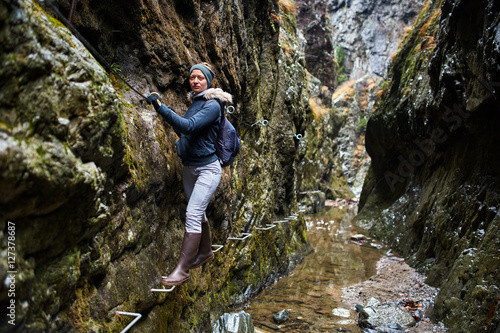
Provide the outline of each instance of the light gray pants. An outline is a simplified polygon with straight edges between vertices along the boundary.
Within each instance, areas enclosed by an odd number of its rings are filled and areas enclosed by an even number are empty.
[[[207,221],[205,212],[211,198],[219,185],[222,173],[222,169],[219,160],[206,165],[198,166],[184,166],[183,171],[183,184],[188,203],[186,211],[186,216],[185,231],[191,233],[201,233],[201,223]]]

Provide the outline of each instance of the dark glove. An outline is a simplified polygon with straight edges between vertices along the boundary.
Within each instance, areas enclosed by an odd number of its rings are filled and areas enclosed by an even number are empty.
[[[146,102],[149,104],[153,104],[154,107],[156,111],[158,111],[160,107],[160,105],[157,97],[153,95],[149,95],[146,99]]]

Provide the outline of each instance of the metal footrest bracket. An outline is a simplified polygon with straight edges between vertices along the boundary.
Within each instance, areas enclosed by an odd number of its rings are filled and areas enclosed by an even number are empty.
[[[277,226],[274,224],[267,224],[267,227],[256,227],[256,230],[268,230]]]
[[[136,317],[133,321],[128,324],[121,332],[122,333],[124,333],[128,331],[142,316],[140,313],[134,313],[128,312],[118,311],[116,312],[118,316],[123,315],[127,316],[131,316]]]
[[[215,253],[222,249],[223,247],[223,245],[212,245],[213,248],[217,248],[213,250],[213,253]]]
[[[242,236],[245,236],[243,237],[239,237],[241,238],[235,237],[229,237],[226,239],[231,240],[237,240],[241,241],[251,236],[253,234],[249,233],[241,233]]]
[[[154,292],[161,292],[165,293],[166,292],[170,292],[174,290],[176,286],[173,286],[167,289],[152,289],[149,291]]]

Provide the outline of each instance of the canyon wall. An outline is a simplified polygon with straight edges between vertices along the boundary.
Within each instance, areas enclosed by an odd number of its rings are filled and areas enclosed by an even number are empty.
[[[500,243],[500,220],[498,212],[500,202],[499,153],[500,136],[497,128],[500,112],[499,94],[500,70],[500,1],[482,1],[476,2],[443,0],[427,2],[412,29],[406,37],[392,63],[382,101],[367,123],[366,148],[372,160],[363,188],[357,223],[366,228],[375,236],[384,240],[407,258],[408,262],[427,274],[427,282],[440,288],[433,310],[434,319],[443,321],[452,332],[498,332],[500,321],[499,309]]]
[[[413,23],[423,4],[423,0],[391,1],[369,1],[363,0],[335,1],[298,0],[297,5],[297,19],[300,39],[305,53],[306,67],[311,76],[310,87],[318,87],[310,91],[311,107],[317,113],[326,108],[328,113],[335,114],[341,121],[340,131],[333,139],[338,147],[338,161],[351,189],[356,197],[360,196],[363,182],[370,163],[370,158],[366,152],[364,140],[367,120],[378,106],[380,91],[384,89],[384,81],[391,58],[397,51],[401,38]]]
[[[13,318],[1,317],[0,332],[113,332],[123,329],[132,318],[116,316],[116,311],[137,312],[144,316],[134,327],[134,332],[210,332],[211,326],[229,306],[240,303],[286,273],[310,251],[303,218],[298,205],[298,193],[317,191],[320,183],[326,187],[349,191],[340,168],[332,169],[337,147],[320,138],[333,136],[340,129],[337,117],[315,117],[309,106],[305,60],[298,43],[293,1],[182,1],[176,0],[78,1],[71,22],[115,70],[141,93],[159,92],[164,103],[182,113],[187,109],[188,71],[192,64],[208,60],[217,70],[215,85],[234,95],[236,112],[228,116],[241,134],[242,147],[235,163],[226,169],[208,212],[214,244],[224,245],[211,264],[192,271],[191,281],[167,293],[150,293],[151,288],[160,288],[160,277],[175,268],[184,229],[183,214],[186,204],[181,183],[181,165],[175,151],[176,135],[151,108],[140,101],[141,97],[99,63],[58,19],[53,7],[28,0],[8,0],[0,2],[0,111],[0,227],[1,231],[0,306],[4,309],[14,302]],[[265,232],[254,228],[296,213],[298,218]],[[65,16],[70,10],[68,1],[52,1]],[[253,235],[241,242],[227,239],[240,236],[243,231]]]

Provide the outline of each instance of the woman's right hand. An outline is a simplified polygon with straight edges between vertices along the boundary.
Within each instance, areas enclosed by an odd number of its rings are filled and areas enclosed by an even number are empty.
[[[149,104],[153,104],[154,107],[156,111],[158,111],[161,105],[161,101],[158,98],[158,97],[152,94],[150,94],[146,99],[146,100],[148,103]]]

